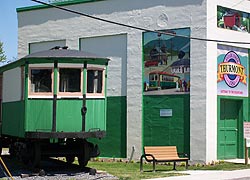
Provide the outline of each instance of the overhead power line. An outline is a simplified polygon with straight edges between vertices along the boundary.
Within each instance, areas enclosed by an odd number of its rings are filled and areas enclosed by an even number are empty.
[[[78,11],[63,7],[55,5],[56,4],[51,4],[38,0],[31,0],[31,1],[51,7],[59,9],[65,11],[83,16],[100,21],[121,26],[128,28],[130,28],[142,31],[149,32],[157,33],[172,36],[174,36],[186,38],[193,40],[206,41],[211,42],[224,43],[241,44],[249,44],[250,46],[250,42],[231,41],[221,40],[212,39],[193,37],[187,36],[175,34],[174,33],[166,32],[158,30],[152,30],[136,26],[134,26],[109,20],[101,18],[84,13]]]

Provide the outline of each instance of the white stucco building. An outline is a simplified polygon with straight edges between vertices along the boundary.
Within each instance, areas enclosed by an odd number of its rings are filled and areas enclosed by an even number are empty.
[[[250,14],[250,1],[246,0],[242,1],[238,0],[233,1],[223,0],[219,1],[211,0],[188,0],[184,1],[164,0],[99,0],[95,1],[87,0],[73,0],[56,5],[100,18],[132,26],[139,27],[150,30],[160,30],[171,35],[148,32],[101,21],[47,6],[40,6],[26,7],[17,9],[18,15],[18,57],[20,58],[30,53],[51,48],[56,45],[88,51],[111,59],[108,74],[108,82],[107,137],[99,142],[103,154],[100,156],[129,158],[132,154],[135,160],[140,157],[144,145],[177,145],[178,151],[188,153],[190,160],[203,162],[207,163],[218,159],[237,158],[243,158],[243,122],[249,120],[248,85],[249,81],[248,70],[250,44],[229,43],[223,41],[240,42],[250,42],[249,24]],[[225,27],[227,22],[223,17],[228,12],[239,12],[242,26],[246,28],[243,32],[236,28]],[[180,74],[171,71],[171,65],[178,60],[178,54],[181,50],[185,52],[184,59],[189,60],[189,67]],[[163,63],[161,56],[153,61],[147,53],[156,46],[162,48],[167,57]],[[223,72],[219,70],[220,65],[231,65],[235,63],[244,68],[244,75],[232,71]],[[236,77],[242,77],[246,74],[245,81],[238,81],[236,86],[232,85],[228,88],[225,76],[232,80]],[[239,56],[241,64],[230,56],[231,60],[225,61],[228,52],[233,52]],[[147,77],[153,72],[157,78],[153,80]],[[222,80],[218,80],[218,75],[222,75]],[[144,91],[146,85],[148,91]]]

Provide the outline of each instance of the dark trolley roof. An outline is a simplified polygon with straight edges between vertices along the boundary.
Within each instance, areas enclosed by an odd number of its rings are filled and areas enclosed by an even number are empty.
[[[56,60],[59,63],[83,63],[92,64],[107,65],[109,60],[109,59],[104,57],[100,57],[94,54],[88,52],[76,50],[68,49],[65,47],[61,48],[57,46],[49,50],[41,51],[30,54],[18,60],[5,65],[0,68],[0,72],[1,72],[20,66],[25,64],[26,62],[30,64],[43,63],[52,63]]]

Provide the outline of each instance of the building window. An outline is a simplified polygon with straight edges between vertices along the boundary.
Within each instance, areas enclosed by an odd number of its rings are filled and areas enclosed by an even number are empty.
[[[59,71],[59,93],[80,93],[79,95],[81,95],[81,77],[82,72],[81,69],[73,68],[60,68]]]
[[[31,68],[30,71],[30,94],[52,94],[52,69],[40,68]]]
[[[88,95],[92,95],[90,94],[97,95],[105,95],[103,94],[104,92],[104,70],[102,69],[88,69],[87,74],[87,91]]]

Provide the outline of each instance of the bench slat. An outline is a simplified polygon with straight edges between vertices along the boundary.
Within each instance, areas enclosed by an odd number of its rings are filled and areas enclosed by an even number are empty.
[[[173,160],[188,160],[188,158],[182,158],[176,157],[178,158],[174,157],[165,157],[163,156],[161,157],[158,156],[154,158],[157,160],[168,160],[166,161]],[[153,160],[153,158],[151,157],[147,157],[148,160]]]
[[[171,151],[145,151],[145,154],[173,154],[177,155],[177,152]]]
[[[167,151],[168,152],[176,152],[177,154],[177,151],[172,149],[157,149],[159,150],[155,149],[145,149],[145,151],[149,151],[158,152],[164,151],[162,152],[166,151],[165,152]]]
[[[143,148],[146,150],[172,150],[176,151],[176,147],[174,146],[147,146]]]

